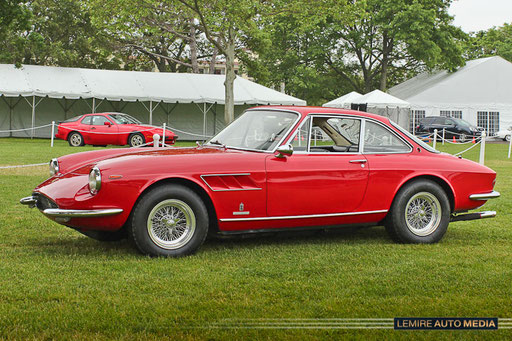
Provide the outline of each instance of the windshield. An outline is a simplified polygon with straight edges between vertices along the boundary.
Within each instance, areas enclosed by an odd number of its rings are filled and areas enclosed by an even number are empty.
[[[109,114],[109,117],[113,119],[116,124],[140,124],[142,123],[130,115],[124,114]]]
[[[433,148],[429,145],[410,133],[391,120],[390,119],[390,123],[401,132],[412,140],[419,145],[428,151],[434,153],[440,153],[439,151]]]
[[[253,150],[266,151],[271,151],[276,148],[299,116],[295,113],[281,111],[251,110],[246,112],[207,143],[209,145],[224,145],[228,147]]]
[[[477,128],[477,127],[464,120],[460,119],[454,119],[456,118],[452,119],[459,125],[464,128],[468,129],[469,130],[476,130]]]

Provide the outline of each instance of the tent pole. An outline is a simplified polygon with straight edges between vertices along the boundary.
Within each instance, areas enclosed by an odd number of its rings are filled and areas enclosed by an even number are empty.
[[[9,128],[10,132],[9,133],[9,137],[12,137],[12,119],[14,107],[12,105],[12,98],[8,101],[10,101],[9,110]]]
[[[149,122],[150,126],[152,124],[152,120],[153,108],[152,101],[150,100],[149,118]]]
[[[95,103],[95,99],[93,96],[92,101],[92,112],[90,113],[95,113],[95,109],[96,105]]]
[[[31,134],[31,138],[32,140],[34,136],[35,118],[35,106],[36,108],[35,101],[35,96],[33,96],[32,105],[32,127]]]
[[[203,103],[203,138],[207,137],[206,136],[206,103],[207,102]]]

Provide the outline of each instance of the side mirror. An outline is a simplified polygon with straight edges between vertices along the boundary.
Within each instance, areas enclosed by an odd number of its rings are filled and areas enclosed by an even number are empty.
[[[105,125],[110,127],[112,125],[111,122],[107,121],[105,121],[104,124]]]
[[[286,156],[291,156],[293,153],[293,146],[290,144],[286,144],[288,145],[283,145],[278,147],[276,150],[276,157],[280,158],[284,158]]]

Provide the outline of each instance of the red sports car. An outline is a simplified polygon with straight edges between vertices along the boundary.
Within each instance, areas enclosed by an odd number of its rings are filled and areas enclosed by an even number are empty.
[[[60,123],[55,136],[60,139],[67,140],[71,146],[75,147],[82,146],[86,144],[93,145],[129,145],[133,147],[153,142],[153,134],[159,134],[161,138],[163,135],[163,129],[154,126],[141,124],[141,122],[129,115],[121,113],[94,113],[77,116]],[[165,130],[165,144],[175,144],[177,137],[172,131]]]
[[[493,190],[497,173],[483,165],[436,151],[384,117],[350,110],[310,107],[257,107],[249,110],[207,143],[196,147],[176,148],[111,149],[80,153],[61,157],[50,162],[51,177],[35,188],[32,196],[21,199],[22,204],[36,207],[49,218],[98,240],[116,240],[126,236],[132,239],[142,253],[157,256],[180,256],[195,253],[209,233],[227,234],[329,227],[353,224],[364,225],[384,225],[393,240],[406,243],[435,243],[443,237],[451,221],[467,220],[494,217],[497,212],[464,213],[481,206],[489,199],[498,197],[499,193]]]

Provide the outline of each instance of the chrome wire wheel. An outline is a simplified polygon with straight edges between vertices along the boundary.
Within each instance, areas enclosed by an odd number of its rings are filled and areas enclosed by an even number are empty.
[[[143,144],[144,144],[144,139],[142,135],[138,134],[135,134],[131,136],[130,141],[130,145],[133,147],[139,146]]]
[[[82,136],[78,133],[72,133],[69,139],[69,142],[71,146],[77,147],[82,145]]]
[[[436,196],[428,192],[419,192],[412,196],[406,204],[405,213],[405,219],[407,227],[412,233],[418,236],[427,236],[433,233],[439,227],[442,216],[442,208],[440,203]]]
[[[163,249],[172,250],[180,248],[187,244],[193,236],[196,228],[196,220],[195,215],[191,207],[186,203],[180,200],[174,199],[167,199],[157,204],[150,212],[147,221],[147,228],[149,236],[154,243]]]

